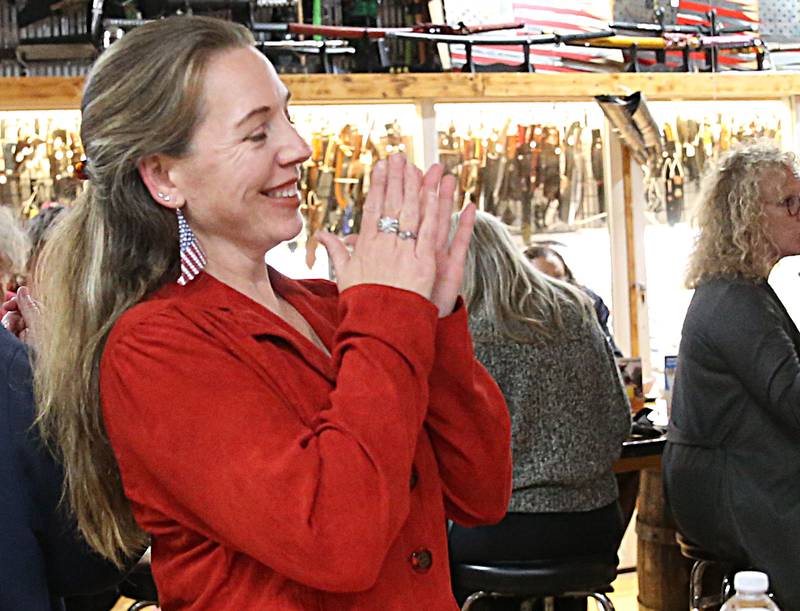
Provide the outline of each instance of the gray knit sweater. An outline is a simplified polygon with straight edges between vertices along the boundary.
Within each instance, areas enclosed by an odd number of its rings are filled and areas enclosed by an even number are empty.
[[[596,509],[615,501],[618,492],[612,467],[630,430],[630,409],[609,345],[595,320],[585,322],[570,307],[563,310],[564,332],[558,339],[537,338],[531,345],[515,342],[499,334],[492,321],[484,315],[470,316],[470,324],[477,357],[495,379],[506,398],[512,420],[513,490],[509,512],[578,512]],[[530,333],[529,328],[520,326],[521,331]]]

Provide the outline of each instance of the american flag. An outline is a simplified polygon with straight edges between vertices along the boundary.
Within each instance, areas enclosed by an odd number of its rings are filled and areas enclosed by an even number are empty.
[[[185,219],[179,208],[176,212],[178,221],[179,237],[179,245],[181,261],[181,274],[177,282],[181,285],[184,286],[198,275],[206,265],[207,259],[194,234]]]
[[[708,12],[715,10],[717,27],[739,27],[743,26],[759,29],[760,9],[758,0],[679,0],[666,11],[666,23],[693,26],[709,26]],[[652,7],[648,9],[641,6],[640,0],[627,0],[623,2],[617,1],[614,7],[615,21],[654,22]],[[732,50],[721,50],[718,59],[720,69],[751,70],[756,68],[755,55],[751,52]],[[684,61],[681,51],[674,50],[666,52],[666,67],[673,69],[682,69]],[[707,60],[705,51],[696,51],[689,54],[693,69],[707,69]],[[655,54],[651,52],[640,52],[638,58],[640,68],[646,70],[657,62]]]
[[[757,0],[707,0],[703,1],[685,0],[680,0],[676,20],[678,24],[691,25],[710,25],[705,14],[711,10],[716,10],[718,25],[731,26],[750,25],[757,26],[759,21],[759,9]]]
[[[612,19],[612,3],[608,0],[573,0],[568,3],[558,3],[546,0],[500,0],[492,3],[481,0],[445,0],[446,20],[450,23],[486,23],[511,21],[524,24],[524,29],[507,32],[508,36],[529,36],[538,32],[569,34],[605,30]],[[550,45],[533,45],[531,49],[531,62],[537,72],[594,71],[593,64],[602,63],[607,60],[621,62],[622,56],[619,50]],[[522,48],[518,46],[498,47],[484,47],[476,46],[473,50],[473,58],[476,64],[488,64],[492,63],[519,66],[523,61]],[[462,46],[452,45],[451,56],[455,65],[463,64],[466,56]]]
[[[603,30],[613,21],[613,2],[609,0],[572,0],[568,3],[549,0],[496,0],[490,3],[483,0],[444,0],[447,23],[484,23],[513,21],[524,24],[524,29],[508,33],[510,37],[529,35],[536,32],[570,34]],[[621,68],[622,54],[619,50],[550,45],[533,45],[531,49],[531,62],[537,72],[606,71]],[[709,10],[716,9],[718,24],[722,26],[749,25],[758,26],[759,18],[758,0],[679,0],[676,23],[688,25],[708,25],[706,14]],[[476,47],[472,50],[475,64],[502,64],[518,66],[523,62],[522,47]],[[718,56],[721,66],[732,68],[752,68],[754,54],[725,51]],[[455,65],[463,64],[466,58],[464,47],[452,45],[451,56]],[[682,59],[680,52],[668,52],[668,64],[674,67],[681,65]],[[655,63],[645,52],[639,62],[644,65]],[[697,61],[704,61],[704,53],[693,53],[692,58]],[[642,0],[627,0],[634,3]]]
[[[682,25],[711,25],[707,18],[707,13],[712,10],[716,10],[717,26],[751,26],[757,29],[759,25],[759,5],[758,0],[680,0],[677,11],[676,23]],[[719,54],[719,62],[721,66],[733,69],[752,68],[749,64],[754,61],[754,55],[747,53],[726,51]]]

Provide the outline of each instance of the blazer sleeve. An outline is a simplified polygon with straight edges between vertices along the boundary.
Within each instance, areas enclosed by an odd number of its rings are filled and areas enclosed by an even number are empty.
[[[34,408],[30,367],[28,354],[21,344],[13,355],[9,370],[9,388],[10,404],[14,409],[15,433],[20,470],[34,513],[32,525],[44,559],[48,589],[53,596],[63,596],[93,593],[114,585],[122,579],[123,575],[114,565],[93,552],[79,534],[75,522],[64,504],[60,502],[63,479],[62,469],[48,450],[43,446],[34,423]]]
[[[752,397],[768,410],[777,421],[796,430],[800,430],[800,357],[792,335],[787,328],[793,328],[793,324],[784,310],[769,294],[770,288],[741,284],[728,286],[721,300],[705,311],[706,324],[699,331],[700,341],[705,341],[723,360]]]
[[[468,326],[466,309],[460,300],[455,312],[439,321],[436,338],[436,356],[430,379],[430,406],[425,424],[430,436],[442,479],[446,512],[449,518],[462,525],[471,526],[499,522],[507,511],[511,492],[512,478],[510,415],[501,391],[487,371],[475,358]]]
[[[109,340],[102,362],[101,385],[104,418],[129,497],[215,541],[248,555],[290,579],[320,590],[351,592],[369,589],[376,581],[386,553],[406,519],[410,508],[409,478],[417,440],[426,413],[437,315],[434,305],[411,292],[363,284],[344,291],[339,300],[340,319],[331,353],[337,368],[336,383],[312,427],[302,421],[271,384],[208,329],[189,324],[175,307],[153,316]]]

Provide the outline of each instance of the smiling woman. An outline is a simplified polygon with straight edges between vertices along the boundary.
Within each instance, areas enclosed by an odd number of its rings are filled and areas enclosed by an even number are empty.
[[[194,132],[187,152],[183,155],[155,154],[143,158],[139,165],[142,179],[152,194],[164,194],[169,198],[155,197],[156,201],[167,207],[181,210],[208,256],[208,272],[229,284],[228,274],[233,274],[242,255],[257,261],[263,260],[263,254],[281,242],[297,235],[302,228],[297,187],[300,165],[311,153],[310,148],[294,129],[288,114],[288,92],[268,60],[252,47],[227,49],[211,57],[207,65],[201,95],[205,102],[203,118]],[[257,278],[239,280],[256,282],[264,277],[260,265],[254,265]]]
[[[510,491],[509,417],[501,395],[487,372],[474,360],[465,311],[457,297],[475,213],[467,208],[451,243],[447,239],[456,181],[435,165],[424,175],[399,155],[376,165],[363,216],[362,233],[352,253],[333,235],[320,236],[336,271],[337,282],[291,280],[264,266],[265,252],[301,230],[297,177],[309,150],[287,117],[288,93],[270,63],[253,49],[249,31],[231,23],[200,17],[173,17],[137,28],[101,56],[88,80],[82,104],[82,134],[90,179],[86,194],[52,236],[43,255],[39,286],[44,305],[36,380],[43,433],[57,446],[66,468],[67,495],[81,530],[96,551],[119,562],[149,538],[152,544],[152,565],[163,609],[455,609],[449,581],[444,523],[448,518],[468,526],[497,521],[505,514]]]

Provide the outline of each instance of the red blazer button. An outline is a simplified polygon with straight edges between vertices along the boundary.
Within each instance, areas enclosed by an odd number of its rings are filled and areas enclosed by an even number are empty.
[[[412,567],[416,572],[425,573],[429,570],[432,564],[432,552],[426,548],[420,548],[412,553],[409,558],[409,561]]]

